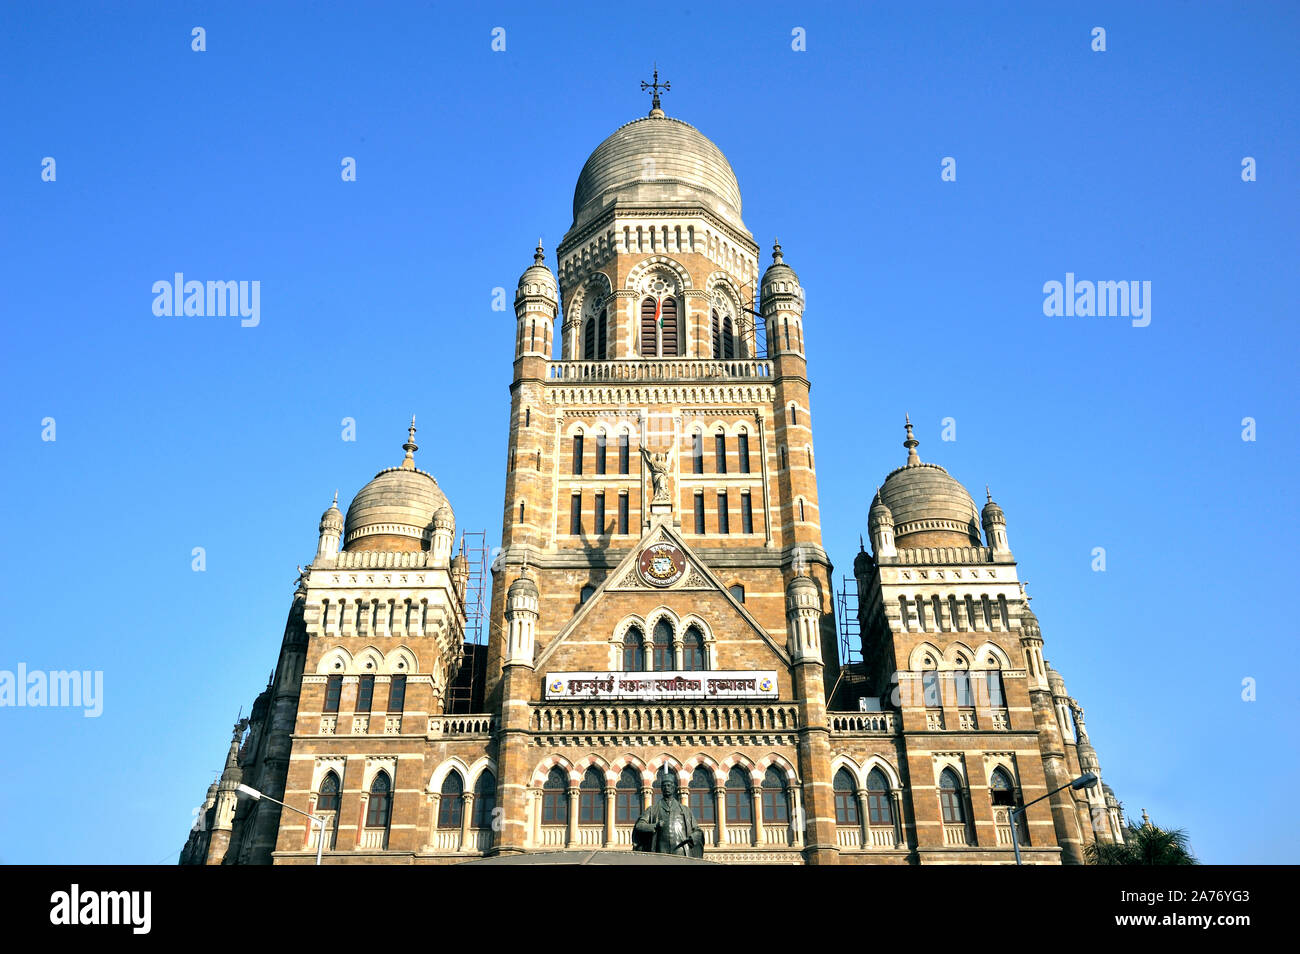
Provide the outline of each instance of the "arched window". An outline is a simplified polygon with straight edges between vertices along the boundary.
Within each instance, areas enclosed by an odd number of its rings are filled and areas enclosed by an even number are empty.
[[[542,823],[548,825],[568,825],[569,809],[567,793],[567,777],[558,766],[551,769],[543,785],[542,810]]]
[[[678,345],[677,304],[675,298],[667,297],[662,302],[660,328],[661,356],[675,356],[679,354]]]
[[[985,672],[986,689],[988,696],[988,706],[995,708],[1000,708],[1006,705],[1001,671],[997,668],[991,668]]]
[[[586,361],[596,359],[596,319],[594,316],[587,319],[584,327],[583,342],[583,357]]]
[[[714,824],[716,820],[715,803],[713,790],[714,778],[711,772],[703,766],[698,766],[693,772],[690,780],[689,797],[689,805],[698,825]]]
[[[630,767],[625,767],[620,774],[616,782],[615,803],[615,820],[618,825],[630,825],[635,823],[641,813],[640,782],[639,775]]]
[[[1001,626],[1002,630],[1009,630],[1009,624],[1008,605],[1005,595],[998,595],[998,603]]]
[[[714,359],[720,359],[722,356],[722,349],[720,325],[720,320],[717,311],[713,309],[712,314],[712,355]]]
[[[993,626],[993,622],[991,602],[988,596],[986,595],[981,597],[982,611],[986,630],[992,630]]]
[[[658,342],[657,329],[658,317],[657,313],[658,307],[654,298],[647,297],[642,302],[641,311],[640,352],[641,356],[650,357],[656,356],[658,352]]]
[[[749,776],[747,772],[739,766],[734,766],[728,774],[725,787],[726,821],[728,825],[739,824],[751,824],[753,819],[752,812],[752,801]]]
[[[674,658],[672,641],[673,633],[671,625],[664,619],[660,619],[656,624],[653,631],[654,636],[653,647],[653,671],[670,671],[674,669]]]
[[[922,674],[923,704],[929,708],[938,708],[941,704],[938,672],[928,667]]]
[[[741,584],[734,584],[728,587],[728,591],[738,602],[745,603],[745,587]]]
[[[805,511],[804,502],[801,497],[798,502],[799,514],[799,521],[805,521]]]
[[[629,474],[629,456],[630,458],[629,435],[626,433],[620,433],[618,443],[619,465],[619,474],[624,475]]]
[[[1014,788],[1009,777],[1001,767],[995,769],[990,778],[989,787],[992,804],[1001,807],[1015,807],[1015,797]]]
[[[525,515],[525,502],[520,500],[519,508],[518,521],[521,525],[524,521]]]
[[[950,630],[957,631],[964,628],[959,624],[958,604],[955,596],[951,595],[948,598],[948,608],[950,624]]]
[[[595,471],[597,475],[602,475],[606,474],[607,441],[607,435],[603,429],[597,432],[596,449],[596,458]]]
[[[605,821],[605,808],[604,779],[602,773],[593,765],[584,773],[579,790],[579,823],[586,825],[603,825]]]
[[[642,631],[634,625],[625,633],[623,652],[623,671],[634,672],[645,671],[645,651]]]
[[[927,631],[926,606],[924,598],[918,596],[916,600],[917,616],[919,628],[922,632]]]
[[[888,781],[884,773],[878,768],[874,768],[868,775],[866,789],[867,787],[869,821],[872,826],[879,826],[892,827],[894,823],[892,801]]]
[[[945,768],[940,777],[939,791],[943,822],[949,824],[964,824],[965,820],[964,803],[961,783],[956,773],[951,768]]]
[[[485,770],[479,776],[475,785],[472,827],[476,829],[493,829],[496,799],[496,779],[491,771]]]
[[[460,830],[462,823],[463,795],[463,782],[459,772],[452,770],[446,777],[441,788],[437,828],[442,829],[451,829]]]
[[[833,780],[833,785],[836,819],[837,825],[859,825],[859,809],[853,777],[847,769],[841,768],[836,773]]]
[[[607,339],[608,309],[603,309],[597,317],[597,342],[596,351],[597,359],[604,360],[607,358]]]
[[[705,644],[703,634],[697,626],[691,625],[687,630],[683,643],[683,671],[702,671],[706,669],[706,661]]]
[[[526,407],[525,412],[525,421],[524,426],[529,427],[530,425],[531,409]]]
[[[775,766],[769,766],[764,775],[762,783],[762,819],[764,823],[780,824],[789,822],[789,809],[785,774]]]
[[[900,595],[898,599],[899,601],[899,608],[901,629],[905,632],[910,631],[910,614],[908,604],[908,600],[906,596]]]
[[[964,603],[968,630],[973,631],[977,629],[977,619],[975,611],[973,598],[969,595],[964,597]]]
[[[697,429],[692,433],[692,474],[703,474],[703,436],[701,430]]]
[[[940,596],[934,594],[931,598],[931,607],[934,624],[936,631],[941,631],[943,627]]]
[[[316,804],[316,811],[321,812],[337,812],[339,807],[339,796],[340,788],[338,776],[331,770],[322,779]]]
[[[969,670],[964,668],[953,671],[953,679],[956,707],[973,707],[973,703]]]
[[[375,778],[371,786],[369,797],[365,825],[369,828],[388,828],[391,812],[391,782],[386,772],[380,772]]]
[[[732,320],[729,315],[723,318],[722,329],[722,358],[729,361],[735,357],[735,340]]]

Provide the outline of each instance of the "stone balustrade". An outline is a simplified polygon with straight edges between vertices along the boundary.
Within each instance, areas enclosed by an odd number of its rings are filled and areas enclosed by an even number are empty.
[[[630,360],[600,361],[568,360],[551,362],[548,369],[548,379],[554,381],[591,382],[649,382],[682,380],[697,383],[704,380],[718,380],[722,381],[764,379],[772,377],[772,364],[769,360],[753,359],[711,360],[699,359],[634,359]]]

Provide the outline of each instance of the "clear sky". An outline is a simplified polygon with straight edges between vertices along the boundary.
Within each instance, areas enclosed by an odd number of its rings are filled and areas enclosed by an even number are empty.
[[[589,152],[620,124],[645,114],[652,62],[673,85],[663,105],[717,142],[740,177],[746,222],[765,250],[778,235],[807,292],[806,331],[825,545],[840,575],[849,573],[874,487],[903,460],[903,413],[916,422],[922,459],[942,464],[978,497],[990,483],[1045,633],[1046,653],[1082,704],[1106,777],[1131,813],[1185,828],[1206,862],[1296,862],[1296,685],[1280,672],[1296,640],[1296,382],[1298,7],[1290,3],[772,5],[700,3],[579,6],[312,3],[6,4],[0,10],[0,231],[5,343],[0,356],[4,617],[0,670],[102,670],[103,715],[72,709],[0,709],[0,862],[173,862],[227,747],[232,724],[274,667],[296,571],[314,553],[317,521],[337,487],[343,504],[380,468],[398,464],[408,416],[418,414],[421,465],[435,473],[465,527],[499,540],[514,313],[491,310],[494,288],[512,292],[540,234],[550,254],[571,221],[572,186]],[[260,281],[260,320],[155,317],[152,285],[179,272],[196,279]],[[1151,320],[1044,316],[1043,284],[1066,278],[1151,282]],[[341,181],[342,157],[356,158],[357,182]],[[193,26],[206,28],[206,52],[191,51]],[[1258,181],[1242,181],[1242,158],[1255,157]],[[956,159],[956,182],[941,181],[943,157]],[[1106,52],[1090,49],[1095,26],[1106,28]],[[206,548],[206,571],[191,570],[193,547]],[[505,28],[506,51],[492,51],[493,27]]]

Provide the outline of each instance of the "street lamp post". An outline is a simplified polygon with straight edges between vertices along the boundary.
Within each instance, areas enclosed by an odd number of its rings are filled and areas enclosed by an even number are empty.
[[[1016,864],[1021,865],[1023,864],[1019,850],[1019,832],[1017,816],[1023,816],[1028,807],[1057,793],[1067,788],[1078,790],[1091,787],[1099,781],[1098,776],[1094,773],[1089,772],[1058,788],[1014,810],[1010,814],[1012,829],[1012,838]]]
[[[297,813],[308,817],[319,830],[316,858],[316,865],[320,866],[322,859],[322,854],[325,829],[325,817],[315,815],[296,808],[270,796],[264,794],[248,785],[240,784],[236,788],[237,793],[245,795],[255,800],[268,800]]]

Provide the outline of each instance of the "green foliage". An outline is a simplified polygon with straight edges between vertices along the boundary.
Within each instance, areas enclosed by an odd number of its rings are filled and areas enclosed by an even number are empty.
[[[1086,862],[1093,865],[1113,865],[1130,866],[1153,865],[1194,865],[1199,863],[1191,851],[1187,832],[1182,829],[1163,829],[1152,824],[1138,824],[1129,818],[1124,835],[1126,841],[1123,845],[1099,842],[1088,845],[1085,850]]]

